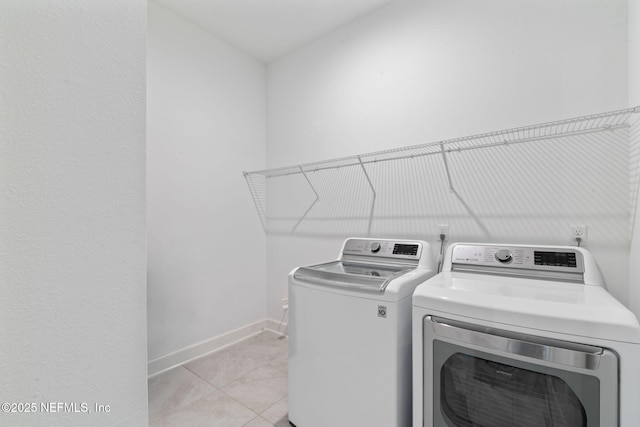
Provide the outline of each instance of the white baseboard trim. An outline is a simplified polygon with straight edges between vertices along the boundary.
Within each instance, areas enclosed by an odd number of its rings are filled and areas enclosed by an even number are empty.
[[[286,324],[281,325],[279,321],[267,318],[217,336],[193,345],[184,348],[155,359],[148,362],[148,378],[152,377],[206,355],[230,346],[266,330],[278,333],[286,332]]]
[[[272,319],[268,318],[266,319],[265,320],[266,324],[265,325],[265,329],[278,334],[284,335],[286,336],[288,332],[287,329],[287,323],[282,322]]]

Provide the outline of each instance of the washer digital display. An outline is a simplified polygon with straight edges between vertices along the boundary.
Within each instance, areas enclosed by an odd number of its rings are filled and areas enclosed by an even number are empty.
[[[393,254],[402,255],[409,255],[413,256],[417,255],[418,249],[418,245],[412,244],[394,244]]]

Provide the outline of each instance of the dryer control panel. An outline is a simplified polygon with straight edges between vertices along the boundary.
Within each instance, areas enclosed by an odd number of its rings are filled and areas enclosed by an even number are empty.
[[[502,272],[506,274],[529,274],[533,276],[544,276],[548,274],[555,277],[559,273],[560,278],[565,274],[581,277],[584,272],[584,262],[582,253],[570,247],[520,246],[510,245],[484,245],[458,244],[453,249],[451,253],[452,270],[478,270],[489,269],[493,272]]]

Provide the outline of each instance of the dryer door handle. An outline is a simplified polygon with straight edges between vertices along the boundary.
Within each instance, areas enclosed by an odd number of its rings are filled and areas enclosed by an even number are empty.
[[[594,370],[598,369],[602,357],[604,353],[604,349],[600,347],[574,343],[487,327],[435,317],[427,316],[431,322],[434,333],[439,336],[497,352],[526,357],[578,368]]]

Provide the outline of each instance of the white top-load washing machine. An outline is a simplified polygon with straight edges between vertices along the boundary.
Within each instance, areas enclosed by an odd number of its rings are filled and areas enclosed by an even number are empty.
[[[418,287],[413,295],[414,426],[443,427],[551,427],[635,427],[640,426],[640,325],[632,313],[607,292],[595,261],[586,249],[575,247],[458,243],[448,247],[442,272]]]
[[[323,264],[297,268],[289,274],[289,422],[298,427],[402,427],[411,426],[411,296],[416,286],[436,273],[433,255],[429,244],[423,241],[350,238],[345,241],[338,260]]]

